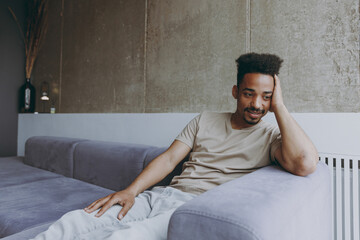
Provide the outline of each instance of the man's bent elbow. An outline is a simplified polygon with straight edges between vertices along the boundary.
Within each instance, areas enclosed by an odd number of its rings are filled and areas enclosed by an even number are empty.
[[[316,171],[317,164],[318,162],[318,158],[317,156],[307,157],[303,156],[305,157],[301,157],[301,159],[298,159],[297,164],[296,163],[294,170],[293,169],[292,173],[298,176],[302,176],[304,177]]]

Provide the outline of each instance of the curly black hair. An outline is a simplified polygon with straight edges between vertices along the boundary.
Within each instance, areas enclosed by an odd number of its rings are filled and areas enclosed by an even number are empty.
[[[245,74],[250,73],[258,73],[265,74],[273,76],[279,74],[280,67],[283,61],[281,58],[276,55],[270,54],[259,54],[251,52],[253,53],[248,53],[240,56],[236,61],[237,65],[237,86],[239,87]]]

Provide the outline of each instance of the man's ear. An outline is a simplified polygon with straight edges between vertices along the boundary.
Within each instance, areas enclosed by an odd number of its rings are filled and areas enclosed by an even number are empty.
[[[238,99],[238,93],[239,95],[238,88],[235,84],[232,89],[232,94],[235,99]]]

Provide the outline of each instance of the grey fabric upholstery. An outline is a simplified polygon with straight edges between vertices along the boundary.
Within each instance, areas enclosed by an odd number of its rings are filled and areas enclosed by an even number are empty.
[[[59,175],[51,172],[35,168],[24,164],[23,161],[23,157],[7,157],[5,158],[0,158],[0,190],[6,187],[14,186],[31,182],[39,181],[52,178],[59,177]]]
[[[0,158],[0,236],[8,240],[31,238],[47,228],[53,222],[69,211],[82,208],[97,199],[124,188],[134,179],[148,163],[167,149],[141,145],[93,141],[87,140],[50,137],[32,137],[26,144],[24,165],[23,159],[18,157]],[[197,197],[176,210],[171,219],[168,232],[169,239],[223,239],[266,240],[305,239],[328,240],[331,232],[330,183],[328,168],[320,162],[317,171],[308,177],[297,177],[277,167],[267,167],[218,187]],[[158,185],[168,185],[175,173],[180,173],[182,166],[181,162],[174,171],[162,181]]]
[[[124,189],[140,174],[144,167],[144,161],[148,156],[148,152],[152,152],[155,150],[159,150],[155,153],[160,153],[164,151],[164,149],[142,145],[95,141],[86,141],[78,144],[74,154],[74,178],[100,186],[117,191]]]
[[[25,146],[25,158],[24,163],[35,167],[47,170],[53,172],[61,174],[68,177],[73,177],[73,153],[76,146],[79,142],[87,140],[81,139],[66,138],[56,137],[50,137],[43,136],[39,137],[32,137],[27,140]]]
[[[189,239],[205,240],[220,239],[271,240],[302,240],[306,239],[323,240],[331,240],[331,203],[330,176],[328,167],[323,163],[319,163],[316,172],[306,177],[295,176],[275,166],[266,167],[245,176],[222,185],[203,194],[180,207],[172,215],[169,226],[168,239],[172,240]]]
[[[152,160],[165,151],[167,148],[161,148],[143,145],[96,141],[89,141],[79,143],[76,148],[74,154],[74,178],[84,181],[116,191],[122,190],[128,186]],[[155,186],[164,186],[168,185],[174,176],[181,173],[183,162],[188,160],[188,156],[176,167],[174,171],[157,184]]]
[[[0,205],[0,237],[7,236],[21,231],[35,225],[55,221],[68,211],[76,209],[83,208],[95,200],[113,192],[113,191],[74,179],[68,178],[58,174],[57,177],[52,176],[51,178],[39,180],[1,188]],[[34,171],[30,174],[39,175],[43,174],[41,170],[34,168]],[[18,174],[17,178],[22,178]]]
[[[167,149],[143,145],[107,142],[68,138],[50,137],[32,137],[26,142],[25,157],[0,158],[0,237],[6,237],[12,239],[24,239],[32,237],[44,230],[44,226],[47,226],[67,212],[76,209],[85,207],[94,200],[105,196],[116,190],[120,190],[129,185],[148,163]],[[182,163],[158,185],[167,185],[175,174],[180,172]]]

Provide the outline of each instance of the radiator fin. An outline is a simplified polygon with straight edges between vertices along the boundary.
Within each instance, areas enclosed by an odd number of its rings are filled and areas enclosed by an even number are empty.
[[[330,169],[332,194],[333,198],[331,200],[333,213],[332,215],[333,229],[332,240],[359,240],[359,173],[359,166],[360,156],[351,156],[343,154],[319,153],[320,161],[326,163]]]

